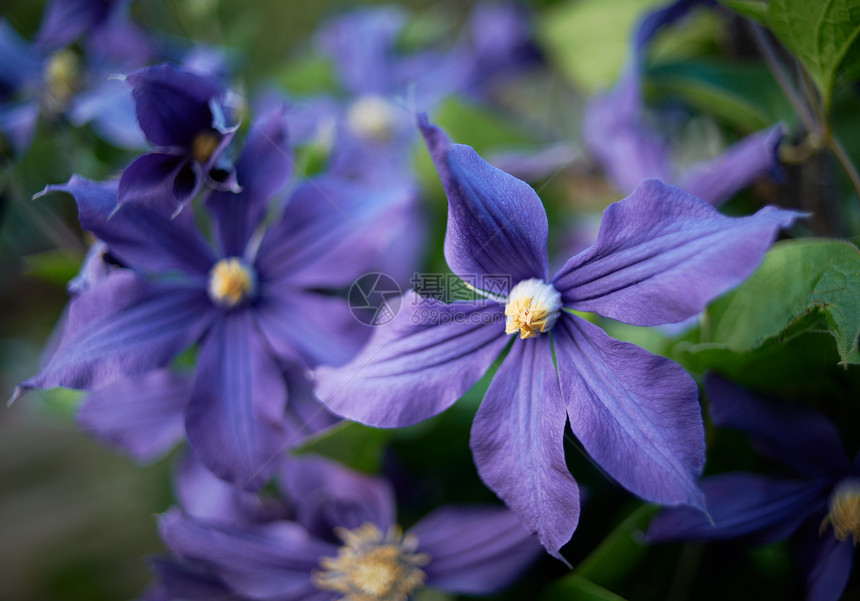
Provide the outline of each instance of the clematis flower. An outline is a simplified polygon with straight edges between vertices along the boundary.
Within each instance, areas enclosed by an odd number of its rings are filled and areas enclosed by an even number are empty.
[[[673,541],[707,541],[740,538],[755,544],[766,544],[792,537],[800,554],[810,601],[835,601],[840,598],[850,576],[855,546],[860,539],[860,453],[852,460],[846,455],[835,427],[821,415],[804,408],[754,395],[718,377],[710,375],[705,379],[714,425],[746,432],[760,453],[787,466],[795,477],[789,478],[744,472],[732,472],[704,478],[701,483],[710,517],[689,508],[673,508],[657,514],[649,527],[648,537],[652,542]]]
[[[684,191],[653,180],[643,181],[630,197],[607,207],[596,243],[571,259],[550,279],[547,272],[547,218],[539,198],[527,184],[487,164],[468,146],[451,144],[442,132],[421,116],[420,125],[450,202],[444,252],[450,269],[477,290],[490,275],[498,286],[485,300],[447,304],[406,293],[396,320],[378,329],[362,352],[342,368],[318,368],[316,394],[335,414],[376,427],[401,427],[419,422],[445,410],[480,378],[506,347],[510,347],[474,419],[470,443],[479,474],[556,558],[576,527],[579,515],[579,488],[566,467],[562,445],[566,421],[594,460],[624,487],[649,501],[702,507],[703,496],[695,483],[704,461],[703,430],[695,382],[679,365],[630,344],[609,338],[600,328],[567,309],[586,311],[641,326],[680,321],[701,311],[708,301],[741,281],[754,270],[779,229],[791,224],[797,214],[770,206],[747,218],[728,218]]]
[[[123,379],[168,366],[183,349],[199,344],[195,377],[184,411],[185,431],[191,446],[204,463],[218,476],[250,489],[261,485],[273,468],[267,463],[286,443],[285,409],[288,397],[281,364],[312,367],[322,362],[335,364],[347,360],[365,339],[365,330],[351,315],[345,300],[318,291],[345,286],[370,269],[386,247],[387,227],[398,228],[397,216],[403,190],[368,190],[323,176],[295,188],[283,217],[258,236],[270,200],[284,193],[293,166],[282,111],[261,120],[252,130],[236,166],[242,193],[212,192],[205,201],[213,222],[217,249],[201,235],[189,211],[173,217],[174,201],[126,203],[117,208],[117,182],[98,183],[74,176],[67,184],[47,187],[46,191],[65,191],[76,197],[82,226],[98,236],[125,268],[113,270],[72,299],[62,336],[52,356],[37,375],[18,386],[16,396],[28,389],[61,386],[95,391]]]
[[[368,601],[402,601],[425,586],[462,594],[485,594],[501,589],[515,579],[540,553],[540,545],[505,508],[488,506],[448,506],[437,509],[404,532],[396,525],[395,500],[388,482],[349,470],[324,458],[312,457],[285,460],[281,472],[287,518],[260,520],[258,512],[249,516],[230,501],[214,512],[209,498],[203,502],[209,507],[204,515],[188,509],[189,494],[185,494],[184,511],[174,507],[158,519],[162,538],[178,560],[160,559],[156,564],[163,599],[216,598],[219,591],[226,598],[287,601],[353,599]],[[185,487],[190,490],[209,492],[209,487]]]
[[[762,175],[777,172],[779,164],[777,153],[783,129],[778,125],[751,135],[732,146],[715,158],[682,169],[672,156],[672,140],[653,124],[659,120],[659,114],[646,108],[642,93],[642,76],[648,45],[660,29],[685,15],[695,6],[713,4],[702,0],[679,0],[644,16],[635,34],[628,63],[618,83],[609,92],[595,96],[588,104],[583,122],[583,138],[589,150],[615,185],[625,192],[631,192],[642,179],[654,178],[673,183],[717,207]]]

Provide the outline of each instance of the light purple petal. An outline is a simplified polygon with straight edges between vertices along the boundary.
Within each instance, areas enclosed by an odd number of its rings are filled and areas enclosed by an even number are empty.
[[[171,550],[181,558],[204,562],[213,567],[216,574],[232,589],[245,596],[258,600],[299,601],[319,591],[311,584],[311,572],[319,568],[319,557],[336,555],[336,546],[312,538],[297,524],[289,522],[273,522],[269,524],[241,529],[201,523],[185,516],[176,509],[159,516],[159,530],[162,538]]]
[[[423,568],[427,576],[426,586],[450,592],[475,595],[487,594],[504,588],[514,580],[542,553],[542,548],[536,537],[527,531],[515,514],[501,507],[477,506],[446,506],[438,509],[415,524],[408,532],[418,538],[418,551],[430,554],[430,563]]]
[[[649,501],[670,505],[685,504],[703,509],[703,495],[696,483],[704,463],[704,433],[696,383],[680,366],[665,358],[651,354],[637,346],[610,338],[600,328],[581,318],[567,314],[561,317],[552,332],[562,392],[573,432],[596,462],[627,489]]]
[[[419,124],[447,195],[449,204],[448,219],[444,250],[447,263],[454,273],[469,283],[475,284],[477,277],[486,274],[511,276],[512,286],[524,279],[547,277],[547,247],[548,225],[545,211],[538,196],[527,184],[488,164],[470,147],[462,145],[452,145],[442,131],[428,122],[425,116],[419,116]]]
[[[367,522],[375,524],[384,532],[395,523],[396,513],[394,494],[388,482],[380,478],[375,478],[346,468],[332,461],[316,456],[304,456],[299,458],[289,458],[283,462],[281,482],[295,506],[296,518],[311,534],[325,540],[335,540],[333,536],[334,527],[342,527],[352,530]]]
[[[472,453],[481,479],[512,509],[529,531],[536,532],[541,542],[550,554],[562,560],[559,549],[568,542],[577,526],[579,515],[579,490],[565,463],[563,441],[566,418],[557,374],[553,365],[552,348],[547,336],[534,340],[517,340],[496,374],[475,417],[471,434]]]
[[[139,150],[147,147],[145,138],[137,123],[131,91],[125,83],[116,79],[108,79],[106,76],[104,80],[93,87],[75,96],[73,106],[67,115],[73,124],[79,127],[89,123],[101,138],[116,146],[131,150]]]
[[[852,571],[854,555],[854,546],[852,540],[838,541],[834,536],[825,536],[820,538],[815,550],[816,555],[811,572],[807,575],[808,601],[838,601],[841,597]]]
[[[565,305],[578,310],[593,312],[631,324],[645,326],[677,322],[699,313],[709,301],[742,281],[757,267],[780,228],[789,226],[799,214],[768,206],[754,215],[740,218],[725,217],[707,204],[678,188],[666,185],[656,180],[644,180],[630,196],[605,209],[597,241],[590,248],[569,260],[553,280]]]
[[[681,177],[678,186],[714,206],[718,206],[730,198],[739,190],[747,186],[761,176],[774,173],[779,167],[778,149],[783,133],[782,126],[776,126],[747,137],[725,151],[713,160],[693,166]]]
[[[431,299],[423,299],[410,290],[403,297],[399,314],[392,322],[377,328],[371,339],[358,356],[340,368],[321,367],[316,372],[316,396],[334,413],[365,424],[378,427],[400,427],[416,423],[439,413],[452,404],[479,380],[508,342],[504,332],[504,314],[501,304],[482,302],[465,302],[448,305]]]
[[[237,180],[242,192],[214,191],[206,197],[206,205],[215,217],[215,230],[225,256],[242,256],[248,241],[265,216],[270,201],[285,189],[292,174],[293,162],[283,110],[275,110],[252,127],[242,153],[235,167]]]
[[[324,431],[343,421],[334,415],[317,400],[313,393],[313,383],[309,378],[307,370],[301,364],[285,369],[285,376],[288,387],[288,403],[284,419],[284,425],[286,432],[285,448],[290,449],[299,446],[309,438]]]
[[[160,459],[184,438],[184,411],[190,397],[192,378],[163,368],[151,372],[122,379],[89,395],[79,409],[77,417],[79,426],[102,441],[128,453],[139,462],[146,463]]]
[[[201,346],[195,383],[186,414],[186,428],[189,442],[200,460],[219,477],[248,490],[258,489],[268,478],[275,468],[275,458],[282,449],[285,434],[281,424],[286,404],[286,387],[281,370],[256,328],[250,310],[240,309],[223,314],[213,326]]]
[[[72,299],[64,332],[57,349],[39,374],[22,383],[16,392],[16,396],[29,388],[48,388],[60,386],[90,390],[95,390],[123,377],[143,373],[167,364],[183,350],[198,340],[211,321],[213,314],[205,309],[210,306],[202,291],[153,285],[127,270],[118,270],[85,292]]]

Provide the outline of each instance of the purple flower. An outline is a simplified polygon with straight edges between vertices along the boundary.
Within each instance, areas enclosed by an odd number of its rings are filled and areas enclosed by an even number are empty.
[[[642,179],[654,178],[673,183],[713,205],[718,206],[760,176],[777,171],[779,163],[777,153],[783,130],[779,125],[756,133],[739,142],[717,157],[682,170],[671,156],[671,140],[652,124],[656,116],[647,112],[642,95],[642,74],[647,47],[660,28],[682,17],[694,6],[712,4],[702,0],[680,0],[647,15],[641,21],[633,42],[632,55],[620,80],[613,89],[592,99],[587,108],[583,123],[583,137],[591,152],[615,184],[625,192],[631,192]]]
[[[19,386],[16,395],[29,388],[63,386],[96,391],[121,379],[167,366],[182,350],[199,343],[195,378],[184,411],[185,430],[190,443],[203,462],[218,476],[249,488],[261,485],[267,478],[267,463],[286,445],[284,363],[310,367],[323,363],[337,364],[349,359],[365,338],[366,331],[352,316],[344,300],[319,291],[347,286],[359,275],[371,269],[384,249],[388,226],[397,229],[400,204],[411,201],[411,190],[369,190],[323,176],[295,188],[283,217],[261,235],[257,234],[271,201],[285,191],[293,164],[282,113],[277,111],[252,128],[236,169],[242,193],[212,191],[205,201],[214,225],[217,249],[199,233],[190,211],[172,217],[174,200],[117,204],[117,182],[96,183],[75,176],[65,185],[48,187],[46,191],[65,191],[76,197],[82,226],[100,238],[125,268],[112,271],[72,299],[61,341],[40,373]]]
[[[746,432],[760,453],[785,465],[796,474],[792,479],[744,472],[732,472],[704,478],[701,483],[709,514],[686,508],[669,509],[655,516],[647,536],[653,542],[676,540],[719,540],[741,538],[757,544],[767,544],[792,536],[797,544],[808,587],[808,599],[816,601],[834,601],[840,597],[850,575],[855,546],[860,538],[860,453],[851,461],[846,454],[834,425],[819,414],[797,406],[755,396],[718,377],[709,376],[706,381],[712,419],[716,425]]]
[[[211,487],[186,487],[183,510],[173,509],[160,516],[159,527],[163,540],[179,560],[160,560],[156,567],[165,599],[214,598],[216,590],[234,596],[225,598],[289,601],[350,599],[389,600],[411,598],[412,593],[425,586],[462,594],[486,594],[505,587],[539,555],[540,546],[511,513],[500,507],[476,506],[448,506],[439,508],[403,533],[396,524],[394,493],[386,481],[357,473],[317,456],[285,461],[279,479],[286,493],[285,518],[261,519],[259,510],[242,506],[216,493],[215,498],[228,501],[221,510],[200,512],[198,498],[212,499]]]
[[[598,464],[629,490],[653,502],[702,506],[702,495],[695,482],[703,464],[704,440],[696,384],[679,365],[633,345],[611,339],[598,327],[567,309],[586,311],[641,326],[680,321],[700,311],[709,300],[752,273],[780,227],[791,224],[796,214],[769,206],[750,218],[730,219],[684,191],[647,179],[630,196],[606,209],[598,239],[591,247],[570,259],[553,278],[547,278],[547,218],[539,198],[528,185],[487,164],[468,146],[454,145],[424,118],[421,127],[450,201],[444,257],[454,273],[478,290],[492,277],[497,286],[486,300],[445,304],[406,293],[399,316],[388,326],[379,328],[361,353],[345,367],[317,369],[317,396],[336,414],[377,427],[399,427],[419,422],[446,409],[477,381],[506,347],[510,347],[475,417],[470,443],[479,473],[555,557],[574,531],[579,515],[578,487],[566,468],[562,444],[567,417],[573,431]]]

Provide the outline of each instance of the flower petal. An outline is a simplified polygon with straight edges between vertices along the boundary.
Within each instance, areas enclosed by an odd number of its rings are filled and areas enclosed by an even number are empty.
[[[399,427],[413,424],[442,412],[477,382],[506,345],[508,339],[504,334],[504,313],[500,304],[484,302],[465,302],[448,305],[431,299],[423,299],[410,290],[403,297],[399,314],[391,323],[378,328],[360,354],[349,363],[339,368],[322,367],[316,370],[316,396],[334,413],[365,424],[378,427]]]
[[[275,458],[282,449],[285,435],[282,422],[286,401],[286,386],[282,372],[256,328],[250,311],[241,309],[222,314],[201,345],[196,379],[186,415],[186,429],[190,444],[201,461],[217,476],[248,490],[256,490],[267,480],[275,468]]]
[[[547,247],[548,223],[542,203],[532,188],[520,180],[486,163],[471,147],[452,144],[438,127],[432,126],[423,114],[419,119],[419,124],[448,198],[448,220],[444,249],[446,261],[454,273],[469,283],[475,284],[480,275],[511,275],[511,287],[521,280],[547,277]]]
[[[557,375],[553,363],[552,348],[548,337],[544,336],[536,340],[517,340],[496,374],[474,419],[470,443],[477,468],[482,479],[515,513],[530,531],[537,533],[540,541],[551,555],[562,560],[559,550],[571,537],[577,525],[579,516],[579,488],[565,465],[563,442],[566,417]]]
[[[64,47],[69,45],[76,41],[79,37],[92,30],[107,17],[113,3],[89,0],[53,0],[46,8],[36,38],[38,44],[48,51]]]
[[[467,507],[446,506],[438,509],[415,524],[408,532],[418,538],[418,551],[430,555],[430,563],[423,568],[427,576],[426,585],[449,592],[472,595],[485,595],[504,588],[519,576],[543,551],[536,537],[528,532],[514,513],[500,507],[479,506]]]
[[[839,541],[833,536],[819,537],[814,546],[815,557],[810,571],[807,575],[807,585],[808,589],[807,600],[812,601],[839,601],[851,575],[854,557],[854,546],[851,540]]]
[[[596,326],[581,318],[567,314],[561,317],[552,332],[562,392],[573,432],[596,462],[627,489],[647,500],[665,504],[686,504],[703,509],[703,495],[696,483],[704,463],[704,434],[697,387],[692,378],[676,363],[628,343],[612,339]]]
[[[186,601],[230,601],[232,592],[215,575],[213,571],[201,565],[188,562],[182,562],[166,557],[155,557],[150,559],[150,567],[156,573],[158,582],[155,586],[148,588],[141,601],[168,601],[179,599]]]
[[[678,188],[666,185],[656,180],[644,180],[631,196],[605,209],[597,241],[590,248],[569,260],[553,280],[566,306],[595,313],[632,324],[646,326],[677,322],[699,313],[708,301],[741,282],[756,268],[781,227],[788,227],[799,214],[769,206],[749,217],[731,218],[723,216],[707,204]]]
[[[106,443],[123,450],[142,463],[152,462],[162,457],[184,438],[184,409],[190,397],[192,378],[166,369],[160,369],[140,375],[122,379],[89,395],[79,409],[77,416],[79,427]]]
[[[175,212],[176,204],[187,200],[199,186],[198,178],[188,158],[181,155],[155,152],[141,155],[123,171],[119,182],[118,201],[120,205],[132,202],[145,204],[151,207],[158,207],[161,211],[165,203],[169,203],[169,216]]]

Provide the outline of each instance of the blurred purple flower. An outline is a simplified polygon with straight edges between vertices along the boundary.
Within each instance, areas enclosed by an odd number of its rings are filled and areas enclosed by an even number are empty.
[[[710,401],[710,412],[715,425],[746,432],[760,453],[785,465],[796,474],[792,479],[744,472],[733,472],[704,478],[701,482],[708,513],[685,508],[668,509],[657,515],[649,528],[648,537],[652,542],[720,540],[740,538],[755,544],[769,544],[792,535],[803,567],[810,601],[835,601],[840,598],[851,571],[855,546],[860,538],[860,453],[851,461],[846,454],[834,425],[819,414],[800,407],[756,396],[718,377],[708,376],[705,385]]]
[[[403,533],[395,524],[395,500],[388,482],[349,470],[320,456],[284,460],[279,479],[285,492],[283,518],[262,518],[259,509],[237,498],[235,490],[220,492],[197,479],[194,486],[182,486],[183,509],[174,508],[161,516],[158,524],[164,542],[179,559],[159,559],[155,564],[160,586],[160,599],[189,599],[224,598],[293,601],[304,600],[325,601],[347,598],[385,601],[411,598],[412,593],[425,586],[462,594],[485,594],[501,589],[515,579],[540,553],[540,544],[526,532],[511,513],[500,507],[478,506],[442,506]]]
[[[411,202],[411,189],[368,190],[327,176],[308,181],[293,190],[286,212],[260,236],[258,232],[272,200],[285,192],[293,165],[283,115],[279,110],[253,126],[236,168],[242,193],[212,191],[206,199],[217,242],[217,250],[201,234],[188,210],[172,218],[174,200],[117,204],[117,182],[96,183],[75,176],[66,184],[45,189],[71,193],[77,201],[82,226],[107,244],[110,251],[127,269],[115,269],[72,299],[59,345],[39,374],[18,386],[16,396],[27,389],[61,386],[96,391],[123,378],[165,367],[183,350],[199,342],[196,376],[184,412],[188,440],[203,462],[220,477],[252,489],[267,480],[267,462],[286,444],[288,434],[284,416],[288,397],[281,364],[312,367],[322,363],[339,364],[350,358],[366,338],[366,330],[352,317],[345,300],[318,291],[348,286],[357,276],[371,270],[385,250],[388,228],[398,229],[401,204]]]
[[[783,130],[778,125],[749,136],[709,161],[696,164],[682,171],[671,156],[671,141],[652,123],[659,116],[646,109],[642,93],[642,75],[647,47],[662,27],[682,17],[694,6],[714,4],[708,0],[679,0],[645,16],[640,23],[634,38],[631,55],[620,80],[611,91],[596,96],[589,102],[583,122],[583,137],[590,151],[616,185],[625,192],[631,192],[642,179],[651,178],[673,183],[717,207],[762,175],[777,172],[779,165],[777,153]]]
[[[468,146],[454,145],[424,117],[420,124],[450,202],[444,255],[451,270],[476,289],[486,288],[481,279],[494,276],[496,287],[485,300],[445,304],[406,293],[397,319],[378,329],[362,352],[345,367],[317,369],[317,396],[336,414],[376,427],[399,427],[419,422],[445,410],[479,379],[506,347],[510,347],[472,424],[471,448],[480,475],[556,558],[576,527],[579,511],[578,488],[566,467],[562,443],[567,416],[574,433],[595,460],[623,486],[651,502],[702,506],[702,495],[696,484],[704,459],[703,430],[695,383],[679,365],[635,346],[609,338],[601,329],[566,308],[592,312],[642,327],[680,321],[701,311],[708,301],[741,281],[755,269],[780,228],[789,225],[797,214],[769,206],[750,218],[726,218],[697,198],[654,180],[646,180],[627,198],[606,209],[597,242],[569,260],[551,280],[547,276],[547,218],[539,198],[528,185],[487,164]],[[511,344],[510,333],[521,335]]]

